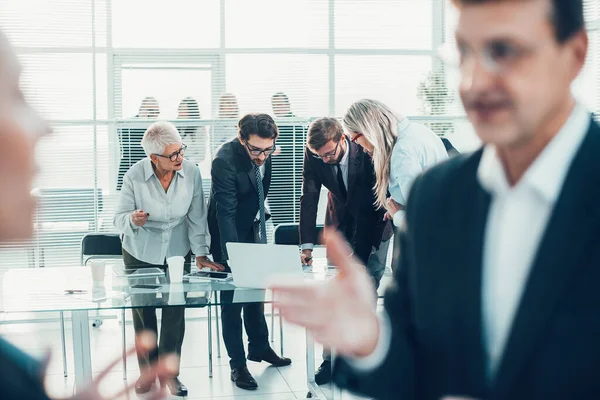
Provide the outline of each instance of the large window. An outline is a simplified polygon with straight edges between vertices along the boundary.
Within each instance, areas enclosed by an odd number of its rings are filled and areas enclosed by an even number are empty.
[[[112,217],[119,194],[119,167],[123,162],[124,137],[145,130],[151,120],[136,118],[144,98],[153,97],[160,104],[157,118],[171,120],[190,136],[190,157],[199,164],[207,189],[210,185],[210,159],[219,140],[235,135],[235,121],[241,114],[260,111],[272,113],[271,96],[279,91],[288,95],[294,117],[276,120],[282,128],[281,150],[269,199],[275,223],[298,221],[302,156],[307,126],[314,117],[341,116],[348,105],[359,98],[372,97],[382,100],[400,113],[429,124],[439,135],[446,135],[461,150],[467,151],[480,145],[466,119],[457,92],[457,75],[445,70],[435,56],[437,48],[447,40],[452,41],[457,18],[449,0],[91,0],[1,0],[0,5],[0,25],[16,47],[24,67],[23,84],[27,97],[54,126],[54,134],[41,142],[38,152],[41,172],[35,185],[43,206],[35,222],[40,235],[25,248],[11,248],[0,252],[0,266],[78,265],[79,261],[79,240],[86,231],[113,231]],[[587,0],[586,15],[590,32],[590,55],[584,71],[572,90],[591,110],[600,110],[600,11],[598,0]],[[200,114],[181,118],[177,111],[183,98],[197,102]],[[237,110],[220,108],[224,98],[237,103]]]

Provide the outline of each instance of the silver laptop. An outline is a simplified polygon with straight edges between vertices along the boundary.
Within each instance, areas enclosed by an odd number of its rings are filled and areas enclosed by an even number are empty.
[[[298,246],[266,244],[226,243],[229,259],[228,263],[233,275],[233,283],[236,287],[240,287],[262,289],[266,289],[272,281],[273,277],[292,277],[297,276],[301,280],[303,276],[303,271]]]

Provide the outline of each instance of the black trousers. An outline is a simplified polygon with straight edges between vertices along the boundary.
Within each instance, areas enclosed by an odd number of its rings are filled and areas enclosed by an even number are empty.
[[[234,291],[221,291],[220,293],[222,314],[221,312],[223,338],[230,360],[230,366],[232,369],[241,367],[246,365],[246,356],[243,342],[242,319],[242,309],[243,311],[243,325],[246,331],[248,338],[248,353],[261,353],[269,348],[267,323],[264,314],[264,303],[233,303],[234,297]]]
[[[230,366],[232,369],[241,367],[246,365],[246,358],[243,341],[242,320],[242,310],[243,312],[243,325],[246,331],[248,338],[248,353],[263,352],[269,348],[267,323],[264,314],[264,303],[233,303],[234,299],[234,291],[221,291],[220,296],[222,313],[221,314],[223,339],[230,359]],[[255,226],[254,233],[248,240],[257,242],[257,226]],[[232,272],[227,264],[222,262],[228,272]]]
[[[145,330],[150,331],[155,333],[159,339],[158,345],[150,352],[138,352],[137,355],[139,367],[141,372],[147,370],[158,360],[161,355],[172,354],[177,354],[180,358],[185,329],[185,307],[167,307],[161,308],[162,312],[162,320],[160,334],[158,336],[158,330],[156,312],[156,307],[132,308],[133,324],[136,335],[136,347],[138,334]],[[168,274],[166,262],[162,265],[155,265],[146,263],[136,259],[123,248],[123,260],[126,269],[155,268],[162,268]],[[189,253],[185,258],[184,268],[186,272],[190,272],[191,262],[191,256]],[[156,295],[152,292],[151,297]]]
[[[400,233],[400,229],[396,227],[394,227],[393,244],[393,251],[391,267],[393,272],[395,273],[398,268],[400,264],[401,250]]]

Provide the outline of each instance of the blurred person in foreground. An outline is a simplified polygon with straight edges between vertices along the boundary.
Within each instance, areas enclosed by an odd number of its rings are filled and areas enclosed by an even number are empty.
[[[195,256],[196,267],[220,270],[224,268],[206,258],[209,253],[210,237],[207,221],[207,208],[202,187],[202,180],[199,168],[191,161],[184,159],[185,147],[175,126],[169,122],[159,121],[151,125],[146,131],[141,142],[147,157],[133,165],[125,175],[119,201],[114,218],[114,225],[123,235],[123,259],[126,269],[157,268],[168,271],[167,258],[174,256],[185,257],[185,271],[190,272],[192,252]],[[155,351],[138,353],[138,362],[142,375],[161,355],[174,353],[180,356],[185,330],[185,308],[181,306],[162,308],[160,343]],[[149,330],[158,334],[156,311],[154,307],[132,308],[133,323],[136,334],[144,330]],[[187,387],[176,377],[166,382],[172,395],[187,396]],[[138,394],[148,393],[153,387],[142,377],[135,389]]]
[[[378,399],[439,399],[444,396],[460,396],[487,399],[585,399],[598,398],[600,354],[598,305],[600,301],[600,211],[596,203],[600,195],[600,127],[573,97],[570,86],[584,66],[588,47],[581,0],[454,0],[460,15],[455,39],[460,53],[456,61],[461,71],[460,94],[468,116],[484,146],[473,154],[458,156],[426,172],[414,182],[407,203],[406,225],[401,238],[401,261],[384,301],[385,310],[380,319],[373,310],[374,298],[370,282],[336,233],[329,235],[329,252],[340,267],[339,277],[322,286],[278,285],[274,292],[285,319],[309,328],[320,342],[338,351],[333,380],[340,386]]]
[[[45,123],[26,102],[19,86],[20,65],[5,36],[0,32],[0,243],[29,239],[33,234],[33,215],[37,204],[30,194],[37,169],[34,158],[36,145],[39,139],[50,132],[50,128]],[[39,360],[21,351],[0,338],[0,386],[1,398],[7,400],[25,399],[30,400],[46,400],[50,398],[45,389],[44,384],[48,359]],[[73,399],[94,400],[123,398],[133,387],[126,385],[122,390],[116,389],[114,396],[106,397],[100,394],[98,388],[108,374],[122,360],[120,355],[86,387],[79,389]],[[166,358],[159,364],[155,364],[150,373],[144,375],[144,380],[151,381],[157,377],[166,380],[173,376],[175,360]],[[137,342],[138,350],[151,350],[153,343],[152,334],[143,334]],[[165,393],[158,390],[147,399],[163,398]],[[136,350],[131,348],[129,354]]]

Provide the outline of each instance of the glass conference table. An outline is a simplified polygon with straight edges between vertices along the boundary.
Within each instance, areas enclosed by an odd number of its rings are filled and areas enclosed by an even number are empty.
[[[238,288],[231,283],[204,281],[189,283],[169,284],[168,276],[154,277],[135,277],[123,274],[122,263],[107,264],[104,283],[93,283],[90,267],[39,268],[33,269],[7,269],[0,272],[0,313],[71,312],[74,364],[75,390],[83,387],[92,380],[90,337],[90,311],[95,312],[103,310],[123,310],[136,308],[182,306],[189,308],[197,308],[206,307],[208,313],[209,367],[212,367],[212,326],[211,307],[224,304],[261,302],[272,303],[272,291],[258,289]],[[321,388],[314,382],[315,366],[314,341],[308,331],[306,337],[307,353],[307,383],[311,398],[325,398]],[[326,260],[315,259],[313,267],[304,271],[305,279],[317,284],[335,276],[337,270],[326,265]],[[160,288],[141,288],[136,285],[152,285]],[[390,278],[385,275],[381,286],[385,287],[385,280]],[[333,397],[339,398],[334,389]]]

